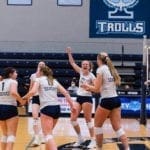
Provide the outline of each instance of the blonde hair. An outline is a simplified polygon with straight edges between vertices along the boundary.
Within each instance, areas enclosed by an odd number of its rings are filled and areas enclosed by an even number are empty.
[[[107,65],[110,71],[112,76],[113,76],[115,84],[118,86],[121,84],[121,78],[118,73],[118,72],[114,66],[110,58],[107,53],[103,52],[103,53],[98,54],[98,60],[99,58],[102,62],[102,63]]]
[[[40,69],[40,70],[43,74],[43,75],[47,76],[48,80],[48,83],[51,85],[53,85],[53,79],[54,81],[53,74],[52,68],[51,70],[48,66],[42,66]]]

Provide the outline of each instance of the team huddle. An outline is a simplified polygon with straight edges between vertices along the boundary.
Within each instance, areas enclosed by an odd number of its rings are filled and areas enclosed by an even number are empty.
[[[34,140],[33,145],[40,145],[40,143],[45,143],[45,150],[57,150],[57,146],[53,137],[52,132],[61,114],[60,109],[60,104],[57,97],[57,93],[59,92],[64,95],[66,99],[70,106],[71,112],[70,121],[78,137],[76,141],[73,146],[76,147],[80,146],[84,141],[80,127],[77,120],[79,115],[81,111],[83,111],[85,120],[90,134],[90,142],[87,148],[92,149],[102,150],[103,142],[103,125],[105,121],[108,117],[117,136],[123,144],[124,150],[130,150],[128,143],[128,140],[122,127],[121,126],[121,102],[118,96],[116,91],[116,87],[120,85],[121,81],[120,77],[111,60],[107,53],[103,52],[97,55],[97,62],[98,68],[95,76],[92,72],[92,63],[87,60],[82,61],[81,66],[77,65],[72,55],[71,48],[67,46],[66,51],[68,55],[69,61],[74,70],[80,75],[79,83],[79,87],[77,91],[77,97],[76,101],[73,101],[69,93],[53,76],[53,72],[43,61],[39,62],[36,73],[32,74],[30,78],[30,87],[28,93],[22,97],[18,94],[17,88],[18,84],[16,79],[17,77],[17,73],[15,69],[11,67],[5,68],[2,75],[2,79],[0,81],[0,126],[2,131],[1,142],[1,150],[13,150],[13,146],[15,142],[18,122],[17,102],[21,105],[25,105],[32,99],[32,112],[33,120]],[[92,119],[92,108],[93,104],[92,97],[92,93],[100,93],[101,97],[97,108],[94,117],[94,125]],[[40,114],[41,128],[39,125],[39,110]]]

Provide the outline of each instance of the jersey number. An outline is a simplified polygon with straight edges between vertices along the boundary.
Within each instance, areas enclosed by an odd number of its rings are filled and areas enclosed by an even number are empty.
[[[2,92],[4,89],[4,85],[5,83],[3,81],[2,86]]]

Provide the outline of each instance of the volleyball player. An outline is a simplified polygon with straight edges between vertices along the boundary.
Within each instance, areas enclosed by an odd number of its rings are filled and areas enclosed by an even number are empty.
[[[74,60],[71,52],[71,48],[69,47],[67,47],[66,50],[67,53],[69,58],[69,62],[76,72],[80,74],[79,84],[79,88],[77,92],[77,99],[75,103],[76,107],[77,107],[77,111],[74,113],[73,111],[71,114],[71,121],[72,125],[74,128],[78,136],[78,140],[77,141],[74,145],[75,146],[79,146],[83,141],[83,137],[82,137],[79,125],[77,121],[77,119],[81,111],[83,110],[85,120],[90,134],[91,140],[90,145],[89,143],[88,148],[92,148],[96,146],[94,135],[94,127],[92,121],[92,109],[93,105],[92,96],[92,92],[84,90],[81,86],[85,82],[91,85],[92,85],[95,78],[94,74],[91,72],[92,66],[91,62],[86,60],[82,61],[81,67],[76,64]]]
[[[21,98],[17,91],[17,86],[18,84],[16,80],[17,76],[17,73],[15,69],[10,67],[9,67],[5,69],[4,70],[4,74],[3,72],[2,78],[0,82],[0,126],[2,130],[1,145],[1,150],[12,150],[16,138],[16,134],[18,122],[18,117],[17,104],[16,100],[22,105],[23,105],[27,102]]]
[[[41,115],[40,116],[41,120],[42,130],[45,136],[46,148],[46,150],[57,150],[57,147],[55,142],[53,138],[52,131],[56,124],[58,119],[60,116],[60,105],[58,101],[57,92],[58,91],[62,93],[66,98],[66,99],[70,105],[72,111],[76,111],[75,110],[73,103],[69,94],[61,85],[58,81],[53,78],[53,73],[51,69],[47,66],[44,66],[40,68],[40,77],[36,79],[33,85],[31,90],[29,92],[24,98],[27,99],[32,96],[36,93],[39,92],[40,104],[40,111]]]
[[[32,109],[33,125],[34,137],[33,146],[38,146],[42,143],[44,143],[44,140],[42,136],[43,136],[41,132],[40,134],[41,130],[41,129],[39,121],[39,116],[40,104],[38,92],[32,97]],[[30,86],[29,90],[33,88],[32,87],[34,83],[36,78],[38,78],[40,73],[39,74],[40,68],[40,67],[45,66],[45,62],[41,61],[38,64],[37,68],[36,73],[33,73],[30,78]]]
[[[116,86],[119,86],[121,82],[121,79],[117,71],[113,65],[111,60],[108,55],[108,54],[103,52],[103,53],[98,54],[97,59],[97,63],[99,67],[97,70],[97,77],[94,83],[94,86],[92,86],[88,84],[85,83],[82,85],[86,90],[94,92],[100,92],[101,94],[101,98],[99,106],[97,108],[95,115],[95,131],[98,150],[101,150],[103,141],[103,124],[105,120],[109,117],[113,128],[115,131],[117,136],[121,141],[124,147],[124,150],[129,150],[128,140],[125,134],[125,132],[121,126],[121,102],[117,94],[116,90]]]

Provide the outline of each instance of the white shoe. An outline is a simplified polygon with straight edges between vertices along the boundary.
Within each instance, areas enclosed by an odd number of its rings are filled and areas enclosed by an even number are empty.
[[[77,139],[79,140],[73,144],[73,147],[77,147],[81,145],[84,141],[83,139],[79,139],[81,140]]]
[[[45,138],[42,138],[41,141],[42,144],[45,144]]]
[[[39,146],[41,144],[39,136],[34,136],[34,139],[32,145],[35,146]]]
[[[81,145],[81,143],[79,143],[78,141],[76,142],[72,145],[73,147],[77,147]]]
[[[45,144],[45,140],[44,136],[41,136],[40,138],[41,144]]]
[[[96,148],[96,141],[92,139],[87,147],[87,148],[91,149]]]

